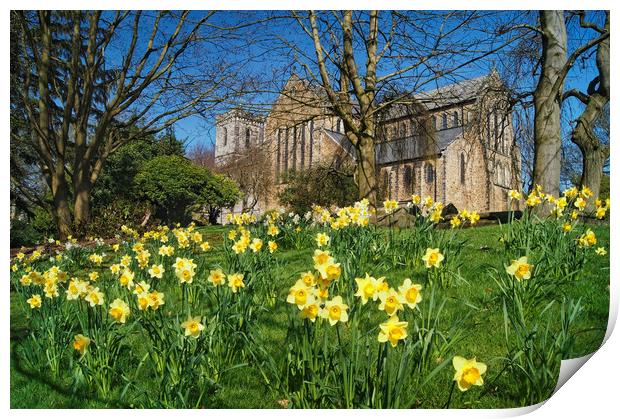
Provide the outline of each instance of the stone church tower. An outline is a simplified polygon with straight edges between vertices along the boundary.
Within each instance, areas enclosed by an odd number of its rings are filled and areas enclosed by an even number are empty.
[[[234,109],[218,116],[216,120],[216,137],[215,152],[216,164],[220,165],[240,154],[246,149],[262,144],[264,141],[264,118],[244,111],[239,109]]]

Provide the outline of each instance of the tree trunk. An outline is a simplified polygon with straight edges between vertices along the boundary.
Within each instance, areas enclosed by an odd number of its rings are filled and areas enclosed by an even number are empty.
[[[74,217],[74,223],[77,232],[83,233],[85,228],[89,221],[90,215],[90,198],[91,186],[89,181],[83,181],[78,183],[75,187]]]
[[[373,209],[377,207],[377,179],[375,155],[374,138],[364,133],[359,139],[357,147],[358,160],[356,170],[356,178],[360,199],[368,199],[370,205]]]
[[[561,93],[563,89],[563,83],[556,84],[567,61],[567,37],[563,11],[541,11],[540,15],[543,46],[540,78],[534,94],[535,115],[534,126],[535,153],[532,186],[541,185],[544,192],[559,197],[560,170],[561,166]]]
[[[610,97],[610,60],[609,54],[610,48],[610,41],[608,37],[598,45],[596,59],[598,75],[590,84],[585,108],[577,120],[576,126],[571,137],[571,141],[578,146],[582,154],[582,174],[580,182],[580,187],[587,186],[591,191],[595,199],[599,197],[603,166],[609,155],[609,144],[602,144],[595,131],[595,125],[604,112],[605,106],[609,103]],[[610,20],[609,12],[606,12],[605,30],[609,31]],[[591,200],[588,208],[593,209]]]
[[[607,147],[599,147],[595,148],[591,147],[585,148],[580,147],[582,154],[583,171],[580,182],[581,187],[586,186],[592,191],[592,195],[595,199],[599,197],[603,167],[609,154]]]
[[[66,240],[68,236],[72,234],[72,228],[73,226],[71,213],[68,200],[68,185],[64,176],[64,170],[53,172],[51,180],[52,184],[51,186],[53,198],[54,209],[53,213],[56,223],[60,240]]]

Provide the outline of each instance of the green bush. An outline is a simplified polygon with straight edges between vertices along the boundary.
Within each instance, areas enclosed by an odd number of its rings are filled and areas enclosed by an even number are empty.
[[[10,234],[10,247],[33,246],[42,242],[45,238],[54,236],[56,229],[55,223],[50,213],[42,208],[36,207],[31,215],[23,219],[18,219],[11,221]]]
[[[153,205],[155,216],[167,223],[185,223],[191,220],[191,212],[201,207],[209,207],[209,213],[213,209],[234,205],[240,194],[235,182],[222,175],[215,175],[205,168],[196,165],[184,157],[178,156],[158,156],[144,163],[134,179],[134,188],[139,198],[143,199]]]

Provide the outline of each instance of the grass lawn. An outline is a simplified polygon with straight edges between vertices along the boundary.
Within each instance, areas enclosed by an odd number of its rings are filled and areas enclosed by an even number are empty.
[[[485,378],[485,394],[481,397],[482,390],[456,394],[452,407],[500,408],[521,406],[515,395],[518,391],[518,383],[510,382],[510,377],[499,374],[501,362],[498,358],[506,355],[503,314],[496,284],[484,273],[487,266],[505,264],[503,246],[498,242],[499,226],[486,226],[460,230],[457,237],[465,241],[460,258],[464,261],[460,274],[467,280],[442,291],[441,297],[446,299],[445,316],[450,319],[464,318],[465,337],[457,343],[454,353],[469,357],[474,356],[488,364],[489,369]],[[72,394],[69,379],[56,381],[49,379],[45,371],[32,371],[25,368],[15,349],[28,333],[28,312],[16,301],[17,295],[11,293],[11,393],[10,400],[11,408],[81,408],[126,407],[133,405],[130,397],[125,397],[122,401],[98,400],[89,396]],[[561,294],[569,298],[580,299],[583,309],[573,329],[575,339],[571,356],[578,357],[595,351],[601,343],[607,326],[609,303],[609,256],[590,258],[581,278],[562,288]],[[289,289],[300,273],[312,268],[312,247],[301,250],[283,249],[275,253],[281,262],[277,271],[271,273],[279,291],[278,300],[273,308],[260,314],[258,338],[276,356],[284,356],[283,350],[291,304],[284,302]],[[279,408],[278,401],[284,398],[274,388],[266,384],[257,368],[251,364],[231,371],[223,376],[219,389],[204,406],[212,408]],[[423,397],[416,404],[421,407],[440,407],[447,399],[454,370],[449,365],[423,390]],[[205,256],[210,262],[222,258],[221,241],[228,227],[206,227],[201,230],[214,249]],[[370,272],[375,277],[386,276],[393,286],[409,276],[415,281],[420,272],[411,272],[404,268]],[[609,249],[609,226],[592,226],[598,238],[598,245]]]

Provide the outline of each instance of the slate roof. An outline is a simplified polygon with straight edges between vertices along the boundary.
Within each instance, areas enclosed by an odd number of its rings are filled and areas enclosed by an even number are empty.
[[[464,80],[451,84],[432,90],[413,95],[420,101],[430,110],[452,105],[476,98],[485,87],[493,73],[491,74],[471,79]]]
[[[420,136],[411,136],[390,141],[377,143],[375,146],[375,152],[376,164],[383,165],[405,160],[411,160],[437,154],[443,151],[463,133],[464,127],[455,127],[443,130],[436,131],[435,142],[430,142],[426,145]],[[325,133],[345,150],[351,157],[356,158],[356,155],[354,147],[347,137],[342,133],[325,129]]]

